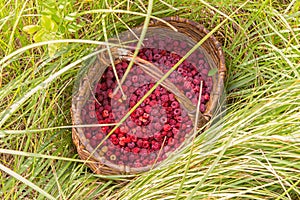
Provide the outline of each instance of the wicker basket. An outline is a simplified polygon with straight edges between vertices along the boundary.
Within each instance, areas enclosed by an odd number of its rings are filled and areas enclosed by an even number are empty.
[[[139,173],[150,170],[152,168],[157,166],[159,162],[152,165],[137,167],[131,167],[114,163],[110,161],[103,156],[107,150],[99,145],[96,149],[92,147],[88,139],[86,138],[85,133],[88,129],[77,125],[88,123],[82,119],[82,113],[83,107],[91,95],[91,85],[98,81],[107,68],[110,63],[106,53],[98,55],[89,67],[81,75],[74,93],[71,112],[72,114],[73,125],[78,126],[73,128],[72,133],[73,141],[77,148],[78,153],[81,159],[90,161],[85,163],[92,169],[94,173],[111,175],[112,174],[132,174]],[[224,82],[226,70],[224,57],[221,45],[212,35],[202,44],[201,49],[206,58],[210,68],[217,68],[218,72],[211,77],[212,81],[210,99],[207,103],[205,112],[199,115],[198,122],[198,128],[203,127],[211,118],[214,114],[217,107],[220,103],[220,99],[224,89]],[[210,32],[201,25],[189,20],[176,17],[164,18],[169,23],[179,31],[175,32],[166,24],[159,21],[151,21],[149,27],[150,33],[147,35],[156,34],[169,34],[165,32],[174,32],[174,37],[178,37],[180,39],[187,36],[192,46]],[[188,105],[189,102],[184,95],[182,95],[174,85],[166,80],[162,84],[163,86],[176,95],[176,97],[181,104],[187,104],[183,107],[195,109],[195,106]],[[139,62],[146,66],[145,69],[154,79],[158,80],[162,75],[159,71],[156,66],[142,59],[137,58],[134,62]],[[128,32],[122,36],[124,42],[134,38],[131,32]],[[142,27],[138,27],[133,30],[138,34],[140,34]],[[181,148],[189,142],[191,137],[190,137],[177,149]],[[88,124],[97,124],[97,120],[89,120]],[[189,116],[193,121],[195,118],[195,112]],[[129,55],[122,55],[123,59],[130,59]],[[114,61],[116,65],[121,60],[117,58]],[[95,130],[100,127],[91,127],[90,129]],[[116,49],[111,49],[113,52],[119,49],[115,48]],[[169,49],[169,51],[174,51],[174,49]],[[151,33],[152,28],[155,32]],[[181,53],[183,57],[185,52]]]

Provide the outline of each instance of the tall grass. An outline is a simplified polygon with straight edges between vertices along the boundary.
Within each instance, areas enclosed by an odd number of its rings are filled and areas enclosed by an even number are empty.
[[[300,99],[300,43],[300,4],[296,1],[208,1],[154,1],[153,5],[145,1],[101,1],[97,2],[64,0],[54,1],[9,1],[0,2],[0,145],[0,198],[5,199],[93,199],[97,198],[110,199],[291,199],[300,199]],[[203,23],[210,30],[216,29],[215,35],[223,44],[228,72],[226,83],[226,93],[227,107],[219,121],[195,139],[193,143],[158,168],[139,175],[100,176],[92,174],[79,158],[72,143],[70,109],[73,84],[79,69],[86,65],[95,48],[109,37],[154,18],[177,15]],[[38,25],[41,35],[26,32],[29,25]],[[50,16],[52,27],[48,27],[41,22],[42,16]]]

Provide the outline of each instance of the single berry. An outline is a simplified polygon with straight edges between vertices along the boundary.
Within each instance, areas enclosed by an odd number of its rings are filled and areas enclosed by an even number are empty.
[[[163,127],[164,131],[168,131],[171,130],[171,126],[169,124],[165,124]]]
[[[131,149],[135,147],[135,143],[133,142],[131,142],[126,145]]]
[[[134,154],[138,154],[140,152],[140,148],[138,147],[134,147],[132,150],[132,151]]]
[[[106,118],[107,116],[108,118],[109,114],[108,110],[103,110],[102,113],[102,117]]]

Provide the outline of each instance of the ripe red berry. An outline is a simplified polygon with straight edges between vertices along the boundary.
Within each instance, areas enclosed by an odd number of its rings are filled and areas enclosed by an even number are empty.
[[[134,154],[138,154],[140,152],[140,148],[138,147],[134,147],[132,150],[132,151]]]
[[[147,141],[143,141],[143,148],[147,148],[145,149],[149,148],[149,142]]]
[[[139,139],[137,141],[137,146],[141,148],[142,146],[143,148],[143,140]]]
[[[132,142],[137,142],[138,139],[136,135],[129,135],[129,137],[130,137]]]
[[[136,111],[137,116],[139,116],[143,115],[144,111],[142,108],[137,108]]]
[[[165,124],[167,122],[167,118],[163,116],[163,118],[162,116],[160,120],[162,124]]]
[[[135,143],[133,142],[131,142],[126,145],[131,149],[135,147]]]
[[[95,111],[90,111],[89,113],[89,117],[92,119],[96,117],[96,115]]]
[[[167,137],[172,137],[173,135],[172,131],[168,131],[167,133]]]
[[[161,141],[162,139],[162,134],[161,136],[160,132],[155,132],[153,136],[156,141]]]
[[[119,143],[121,146],[125,146],[126,142],[125,144],[125,139],[127,138],[123,137],[120,137],[119,139]]]
[[[90,145],[94,148],[98,147],[97,146],[96,140],[90,140]]]
[[[142,166],[141,162],[135,162],[134,165],[134,167],[139,168]]]
[[[201,104],[200,107],[200,112],[204,113],[206,109],[205,105]]]
[[[129,128],[133,128],[135,125],[135,123],[131,120],[127,120],[126,123]]]
[[[108,126],[104,126],[102,127],[101,128],[102,132],[106,133],[108,131],[109,127]]]
[[[147,149],[140,149],[140,155],[144,157],[147,156],[148,152],[149,153]]]
[[[153,150],[159,150],[161,146],[160,143],[156,142],[157,141],[152,141],[151,146]]]
[[[161,97],[161,101],[164,102],[170,101],[169,100],[169,99],[168,95],[162,95]]]
[[[171,101],[175,101],[175,95],[171,93],[169,95],[169,100]]]
[[[131,81],[134,83],[136,83],[138,80],[139,79],[138,76],[134,75],[133,77],[132,75]]]
[[[108,110],[103,110],[102,113],[102,117],[106,118],[107,116],[108,118],[109,114]]]
[[[165,124],[163,127],[164,131],[166,131],[166,132],[170,130],[171,130],[171,126],[169,124]]]
[[[152,109],[150,105],[147,105],[147,107],[146,105],[144,109],[146,113],[150,113]]]
[[[210,98],[210,95],[207,93],[205,93],[204,98],[207,102]]]
[[[98,140],[102,140],[103,138],[103,134],[99,133],[96,135],[96,139]]]
[[[160,131],[162,129],[162,125],[159,123],[155,123],[154,125],[154,129],[158,131]]]
[[[168,144],[169,146],[173,146],[175,143],[174,139],[173,138],[169,138],[168,140]]]
[[[148,119],[150,115],[147,113],[143,113],[143,118]]]
[[[191,92],[186,92],[186,97],[190,99],[192,99],[193,96]]]
[[[149,104],[151,106],[156,106],[154,105],[158,104],[156,100],[152,100]]]
[[[174,109],[179,107],[179,103],[177,101],[173,101],[171,104],[171,107]]]
[[[112,139],[112,143],[115,145],[119,144],[119,140],[117,138],[113,138],[115,139]]]
[[[122,126],[121,125],[120,130],[122,133],[127,133],[129,130],[128,126]]]
[[[181,114],[181,110],[179,109],[175,109],[174,111],[174,115],[176,115],[177,116]]]
[[[177,125],[176,124],[176,120],[174,119],[170,119],[170,122],[169,122],[171,126]]]
[[[89,132],[86,132],[85,135],[87,139],[90,139],[92,136],[93,135]]]
[[[95,105],[93,104],[89,104],[88,108],[90,111],[94,111],[95,109]]]

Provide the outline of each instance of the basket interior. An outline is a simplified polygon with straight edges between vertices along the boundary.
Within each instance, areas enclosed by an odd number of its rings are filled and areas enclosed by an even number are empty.
[[[107,64],[111,61],[107,57],[108,53],[106,49],[102,47],[102,51],[91,63],[91,64],[80,72],[74,92],[72,105],[73,121],[74,125],[82,125],[87,127],[77,128],[73,129],[74,138],[78,147],[83,159],[91,159],[99,163],[92,166],[94,171],[101,173],[138,173],[148,170],[156,166],[162,161],[176,152],[189,143],[194,133],[193,124],[197,112],[192,113],[188,108],[197,109],[197,101],[190,105],[186,102],[192,102],[192,98],[188,99],[184,89],[186,85],[182,85],[168,77],[159,87],[167,90],[167,95],[175,94],[174,104],[178,101],[185,120],[188,116],[188,121],[181,122],[180,127],[184,126],[184,129],[179,128],[179,133],[184,132],[180,137],[176,146],[169,145],[170,138],[175,137],[175,131],[171,130],[173,136],[164,136],[163,141],[160,141],[160,148],[155,148],[155,142],[159,143],[159,139],[151,138],[157,132],[167,132],[153,129],[154,126],[146,127],[153,122],[149,120],[149,124],[144,124],[140,125],[144,135],[138,135],[137,127],[131,127],[126,131],[125,138],[135,134],[144,141],[151,140],[150,149],[143,146],[138,146],[138,142],[134,142],[134,147],[128,152],[129,146],[129,142],[122,146],[120,136],[118,144],[114,144],[109,131],[105,132],[102,125],[103,121],[99,123],[99,118],[104,118],[98,117],[96,110],[92,105],[96,102],[105,108],[104,100],[100,100],[99,94],[104,94],[102,90],[103,81],[108,81],[108,75],[112,67]],[[142,49],[153,52],[156,50],[165,50],[167,59],[175,57],[180,60],[206,33],[198,29],[195,29],[191,26],[186,26],[186,22],[173,24],[179,32],[175,32],[169,28],[163,25],[154,25],[150,26],[147,32]],[[222,90],[222,81],[219,77],[220,73],[217,73],[212,76],[207,75],[209,70],[213,68],[220,68],[220,61],[217,49],[213,41],[206,40],[201,47],[194,52],[186,59],[185,64],[189,66],[194,66],[198,74],[202,75],[201,79],[205,84],[206,89],[211,95],[205,104],[205,109],[199,113],[203,122],[200,126],[203,126],[210,118],[214,110],[215,102],[219,97],[219,90]],[[147,84],[150,89],[161,77],[168,69],[160,68],[158,62],[155,64],[139,57],[134,61],[135,65],[132,69],[141,68],[144,74],[129,75],[132,81],[134,76],[150,76]],[[119,36],[121,45],[119,49],[124,49],[136,46],[136,36],[141,35],[141,26],[132,31],[124,32]],[[119,66],[125,63],[128,65],[132,58],[130,55],[123,55],[119,57],[114,57],[114,65]],[[121,104],[111,102],[112,111],[119,109]],[[162,119],[167,114],[162,112],[155,115]],[[133,158],[130,154],[139,154],[138,160]],[[133,148],[140,147],[139,153],[133,152]],[[111,101],[120,101],[122,94],[119,98],[111,98]],[[120,121],[124,116],[117,116],[115,122]],[[141,79],[141,85],[145,86],[145,80]],[[200,95],[195,92],[196,99],[204,95]],[[191,121],[191,125],[187,130],[185,123],[189,124]],[[167,109],[160,105],[157,110]],[[163,127],[170,122],[169,117]],[[129,101],[123,100],[124,104],[129,104]],[[129,99],[132,92],[126,95]],[[127,105],[126,110],[133,108]],[[132,157],[128,162],[123,161]],[[143,87],[136,84],[136,88]],[[130,115],[127,119],[133,120]],[[133,53],[130,49],[126,52]],[[112,150],[119,147],[118,151]],[[149,159],[149,162],[142,162]],[[195,82],[191,78],[190,82]],[[98,95],[97,90],[101,90]],[[112,126],[108,126],[110,131]],[[141,149],[146,149],[143,153]],[[186,76],[183,80],[190,77]],[[142,51],[140,55],[144,55]],[[148,121],[143,119],[145,123]],[[102,170],[94,170],[101,168]]]

